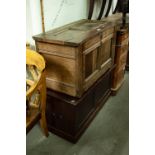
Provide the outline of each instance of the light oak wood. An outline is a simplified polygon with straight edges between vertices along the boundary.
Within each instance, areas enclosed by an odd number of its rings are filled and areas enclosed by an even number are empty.
[[[40,53],[52,54],[53,55],[62,57],[67,58],[75,59],[75,52],[76,48],[68,46],[61,46],[53,44],[44,43],[40,42],[37,42],[37,46],[39,50],[39,54]]]
[[[42,54],[45,59],[47,63],[47,74],[46,81],[47,87],[56,91],[68,94],[69,95],[79,97],[90,87],[96,82],[98,78],[102,76],[113,64],[114,52],[113,46],[115,43],[115,36],[114,27],[111,23],[100,21],[81,20],[70,24],[46,33],[38,35],[33,37],[36,42],[36,48],[38,52]]]

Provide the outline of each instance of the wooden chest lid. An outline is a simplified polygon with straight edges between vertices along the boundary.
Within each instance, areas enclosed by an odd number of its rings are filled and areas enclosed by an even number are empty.
[[[122,22],[123,14],[121,13],[118,13],[114,14],[105,18],[105,17],[100,20],[102,21],[104,21],[107,22],[105,21],[113,23],[115,25],[123,23]],[[126,15],[126,23],[129,23],[129,17],[130,16]]]
[[[78,46],[82,43],[88,39],[101,32],[108,27],[111,26],[110,22],[104,21],[90,20],[82,19],[84,20],[79,20],[79,21],[68,24],[59,28],[57,28],[47,32],[39,34],[40,35],[33,36],[33,39],[36,41],[46,42],[51,43],[65,45],[74,46]]]

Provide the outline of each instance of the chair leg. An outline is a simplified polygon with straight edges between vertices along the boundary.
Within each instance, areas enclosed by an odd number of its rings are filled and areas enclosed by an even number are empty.
[[[48,130],[46,121],[46,117],[45,113],[46,109],[46,83],[45,72],[44,70],[43,75],[42,87],[41,96],[41,117],[40,121],[41,127],[42,128],[44,132],[46,137],[48,137],[49,133],[48,135]]]
[[[49,134],[48,131],[46,120],[45,114],[44,111],[41,115],[40,124],[43,131],[46,137],[48,137]]]

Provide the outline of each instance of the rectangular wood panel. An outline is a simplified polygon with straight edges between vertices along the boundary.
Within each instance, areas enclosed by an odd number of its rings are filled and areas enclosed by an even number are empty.
[[[86,78],[92,74],[93,72],[93,52],[91,52],[86,55],[85,56],[85,78]]]
[[[112,39],[108,40],[103,43],[102,43],[99,55],[100,59],[100,65],[101,65],[110,58],[111,54],[111,40]]]
[[[75,59],[75,54],[76,48],[68,46],[64,46],[53,44],[38,42],[37,41],[37,46],[40,53],[45,53],[58,56],[70,58]]]

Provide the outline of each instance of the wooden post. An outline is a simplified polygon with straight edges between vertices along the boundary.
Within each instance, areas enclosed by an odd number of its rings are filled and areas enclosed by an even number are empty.
[[[42,32],[45,33],[45,29],[44,20],[44,15],[43,4],[43,0],[40,0],[41,13],[42,23]]]

